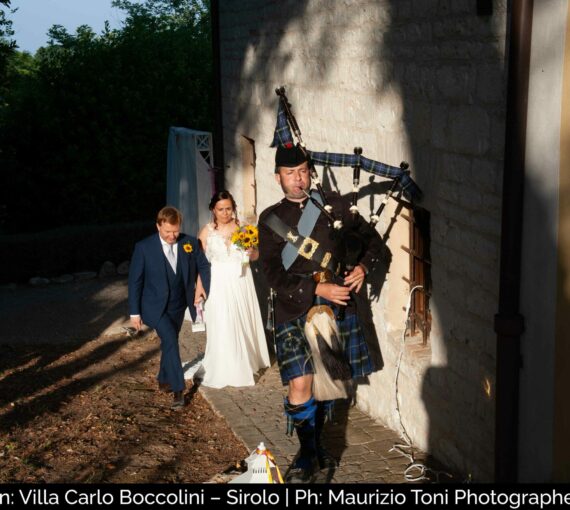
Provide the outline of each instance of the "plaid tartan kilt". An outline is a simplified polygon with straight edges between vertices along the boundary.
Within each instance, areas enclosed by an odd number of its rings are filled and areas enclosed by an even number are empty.
[[[287,385],[290,380],[305,375],[315,373],[310,347],[305,337],[304,330],[306,319],[306,314],[294,320],[276,325],[276,355],[283,385]],[[352,379],[368,375],[373,371],[372,364],[366,343],[358,322],[356,314],[346,315],[344,320],[338,324],[346,356],[351,367]]]

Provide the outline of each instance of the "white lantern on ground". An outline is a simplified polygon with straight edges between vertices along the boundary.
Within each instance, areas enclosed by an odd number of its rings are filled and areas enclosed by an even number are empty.
[[[230,481],[229,483],[284,483],[278,467],[273,456],[269,450],[268,451],[262,441],[245,461],[247,465],[247,471]]]

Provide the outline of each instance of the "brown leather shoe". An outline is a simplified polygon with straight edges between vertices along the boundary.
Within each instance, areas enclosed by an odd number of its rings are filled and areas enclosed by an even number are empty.
[[[171,409],[176,409],[184,407],[185,403],[184,392],[182,391],[178,391],[180,392],[174,392],[173,398],[173,402],[171,406]]]

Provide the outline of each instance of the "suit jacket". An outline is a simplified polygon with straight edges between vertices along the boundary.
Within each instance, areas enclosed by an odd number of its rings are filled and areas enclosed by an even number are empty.
[[[131,261],[128,282],[128,299],[130,315],[140,315],[144,323],[154,328],[165,311],[168,303],[169,295],[169,287],[167,269],[168,262],[165,257],[159,234],[155,233],[136,244]],[[182,267],[182,278],[187,302],[193,321],[196,317],[196,310],[193,303],[197,274],[200,275],[205,291],[209,294],[210,280],[210,265],[196,238],[181,233],[177,242],[177,255],[179,262],[178,267]]]

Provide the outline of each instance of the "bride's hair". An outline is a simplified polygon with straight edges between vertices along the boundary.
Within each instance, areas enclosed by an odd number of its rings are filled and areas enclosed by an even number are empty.
[[[230,192],[226,190],[223,190],[218,192],[213,195],[209,205],[209,210],[213,212],[215,206],[219,201],[224,200],[230,200],[232,205],[232,209],[235,216],[235,222],[239,227],[239,220],[237,214],[237,208],[236,203],[233,197]],[[218,228],[217,220],[215,214],[213,214],[214,229]]]

